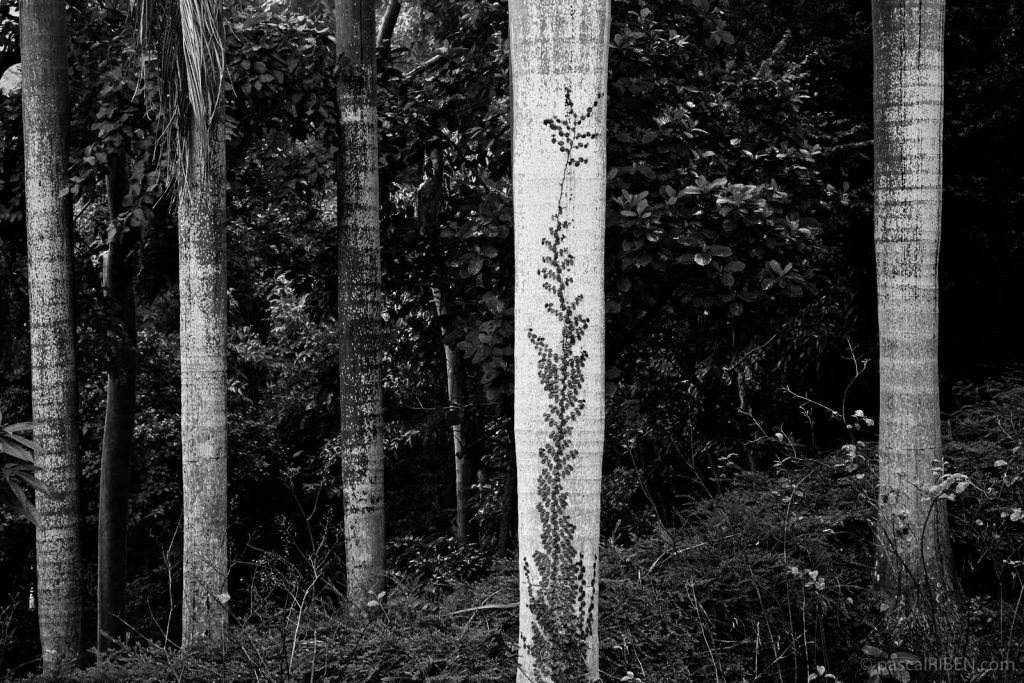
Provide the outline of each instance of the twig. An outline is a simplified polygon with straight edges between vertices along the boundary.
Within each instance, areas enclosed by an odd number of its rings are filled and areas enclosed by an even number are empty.
[[[512,602],[514,603],[489,604],[468,608],[462,609],[447,613],[443,616],[452,616],[467,613],[474,613],[479,611],[509,609],[519,607],[519,602]]]
[[[707,545],[707,541],[674,550],[665,551],[653,562],[648,570],[648,574],[653,573],[658,564],[664,560],[694,549]],[[734,533],[716,540],[725,540],[739,535],[738,533]]]

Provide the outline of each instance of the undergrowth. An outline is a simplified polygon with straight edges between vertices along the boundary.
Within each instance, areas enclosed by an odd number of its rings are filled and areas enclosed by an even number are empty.
[[[720,492],[676,510],[678,524],[612,534],[601,550],[600,615],[602,680],[683,683],[913,681],[920,674],[896,665],[914,654],[883,651],[875,625],[881,622],[873,592],[875,469],[874,446],[856,441],[827,455],[806,452],[771,430],[784,455],[769,472],[737,472]],[[332,537],[306,544],[303,556],[256,555],[245,594],[228,605],[235,610],[228,638],[217,648],[183,652],[166,643],[137,638],[73,679],[84,681],[206,681],[511,682],[515,678],[518,630],[516,566],[512,560],[493,561],[473,546],[461,548],[448,538],[426,543],[403,537],[392,542],[390,566],[402,568],[389,576],[387,591],[371,604],[370,623],[352,621],[333,578],[343,575]],[[970,485],[957,487],[949,506],[957,563],[966,594],[974,660],[945,673],[947,681],[1019,682],[1024,671],[1024,612],[1021,608],[1024,547],[1024,375],[1009,375],[983,386],[959,387],[962,404],[945,422],[947,472]],[[977,668],[1001,661],[1000,671]]]
[[[739,476],[730,491],[680,511],[682,524],[676,529],[659,528],[622,545],[604,545],[600,594],[602,672],[605,680],[678,681],[806,680],[806,672],[819,665],[838,672],[870,631],[863,619],[870,547],[864,494],[871,485],[839,467],[814,462],[805,473],[797,469],[777,476],[750,474]],[[391,574],[387,593],[367,626],[349,621],[339,592],[324,574],[322,560],[291,564],[276,556],[258,559],[248,601],[249,614],[237,617],[226,642],[217,650],[182,652],[155,642],[136,642],[79,675],[82,681],[375,681],[394,683],[410,681],[513,681],[518,625],[516,569],[512,561],[496,562],[489,574],[472,583],[456,579],[457,571],[441,572],[417,563],[415,553],[398,553],[424,573]]]

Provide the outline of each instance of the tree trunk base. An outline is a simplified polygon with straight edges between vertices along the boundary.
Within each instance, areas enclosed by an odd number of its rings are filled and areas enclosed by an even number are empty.
[[[951,665],[947,666],[942,663],[955,658],[968,658],[972,656],[971,645],[965,637],[967,630],[966,615],[961,601],[953,595],[932,599],[888,592],[881,595],[880,608],[882,612],[879,635],[886,650],[893,652],[905,652],[918,656],[921,660],[920,664],[911,662],[904,671],[916,670],[919,675],[912,680],[952,682],[961,680],[961,672]],[[902,666],[898,660],[890,655],[888,662],[879,662],[881,667],[897,667]]]

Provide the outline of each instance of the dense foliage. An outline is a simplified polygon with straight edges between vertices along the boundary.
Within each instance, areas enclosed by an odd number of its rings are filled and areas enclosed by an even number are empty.
[[[871,449],[846,440],[855,423],[819,408],[872,413],[872,356],[874,287],[870,216],[870,25],[861,6],[848,0],[769,2],[746,0],[614,0],[609,70],[609,138],[606,257],[608,333],[607,431],[601,526],[609,545],[602,611],[603,658],[617,680],[733,680],[750,671],[777,678],[856,674],[855,659],[866,641]],[[389,563],[395,572],[385,618],[364,635],[331,620],[340,569],[337,415],[334,43],[325,13],[277,3],[231,9],[228,36],[231,533],[233,611],[241,630],[222,666],[239,676],[313,675],[321,670],[369,681],[373,662],[395,653],[394,674],[418,681],[442,673],[470,680],[506,680],[515,628],[501,608],[481,612],[481,627],[469,630],[467,608],[511,602],[510,566],[494,556],[510,485],[513,287],[507,3],[421,0],[405,7],[391,52],[380,56],[379,81],[382,234],[386,316],[385,385]],[[72,161],[87,547],[93,549],[110,317],[101,294],[100,265],[109,227],[104,182],[112,163],[126,166],[131,186],[123,217],[142,236],[138,277],[140,382],[131,496],[129,612],[149,680],[166,680],[168,667],[202,680],[203,670],[158,648],[175,640],[181,506],[177,344],[177,233],[169,174],[159,155],[164,112],[153,108],[153,76],[139,70],[126,6],[72,2]],[[950,3],[943,332],[946,395],[962,379],[951,412],[950,471],[970,478],[951,507],[958,562],[980,623],[1021,595],[1020,378],[987,376],[1020,353],[1005,321],[1024,295],[1017,272],[1024,181],[1022,12],[1004,0],[995,7]],[[0,94],[0,410],[4,423],[30,419],[20,99]],[[0,667],[26,666],[37,650],[30,607],[32,527],[10,507],[0,508]],[[482,467],[474,498],[481,544],[463,547],[450,538],[454,501],[449,428],[464,420]],[[465,362],[466,406],[448,405],[443,344],[456,348]],[[16,13],[0,16],[0,73],[17,61]],[[329,632],[339,645],[331,661],[305,649],[302,627]],[[288,653],[260,627],[296,623]],[[311,621],[289,611],[309,585]],[[122,663],[114,659],[94,679],[109,680]],[[992,648],[1007,635],[989,627]]]

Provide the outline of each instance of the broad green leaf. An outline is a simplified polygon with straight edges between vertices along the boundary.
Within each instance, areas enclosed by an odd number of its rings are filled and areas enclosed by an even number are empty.
[[[21,480],[35,490],[46,495],[51,495],[51,491],[46,484],[28,472],[18,471],[16,474],[17,478]]]
[[[13,435],[2,434],[0,437],[0,452],[2,452],[30,463],[34,463],[34,459],[32,453],[10,438]]]
[[[4,477],[6,485],[4,493],[9,500],[13,497],[13,506],[17,512],[28,519],[34,525],[39,526],[40,520],[36,509],[26,495],[21,485],[14,480],[17,465],[8,464],[0,468]]]
[[[37,422],[18,422],[4,427],[3,429],[11,433],[21,433],[31,431],[41,426],[41,423]]]
[[[4,438],[12,440],[30,451],[35,452],[38,448],[37,442],[12,433],[7,433],[2,435]]]

